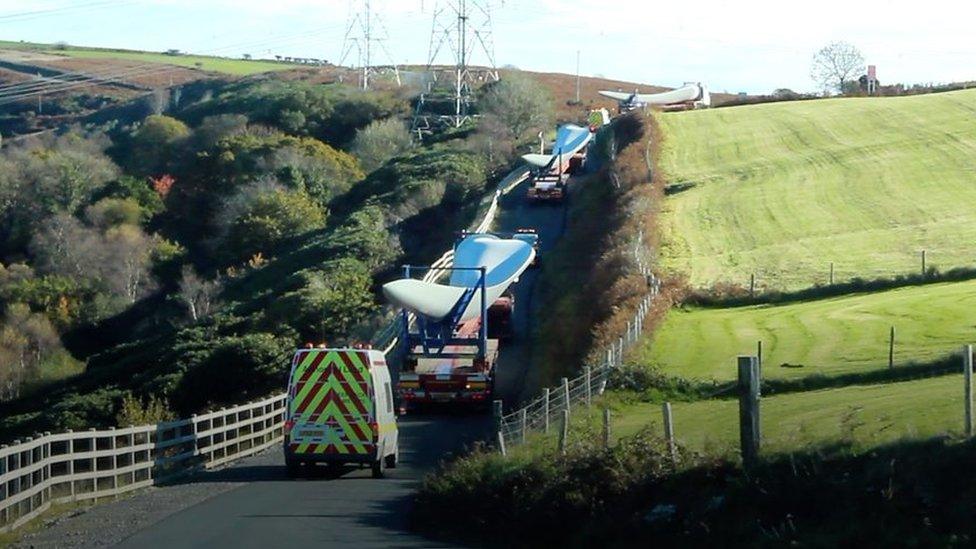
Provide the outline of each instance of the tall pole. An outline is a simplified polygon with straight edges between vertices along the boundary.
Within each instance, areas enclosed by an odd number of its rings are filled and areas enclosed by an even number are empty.
[[[576,88],[575,101],[577,104],[580,103],[580,50],[577,50],[576,63]]]
[[[963,347],[964,383],[964,426],[965,436],[972,438],[974,431],[973,402],[973,345],[966,345]]]
[[[364,45],[365,57],[363,69],[363,89],[368,91],[369,85],[369,74],[371,66],[371,44],[372,40],[371,31],[371,25],[372,15],[369,0],[365,0],[365,34]]]

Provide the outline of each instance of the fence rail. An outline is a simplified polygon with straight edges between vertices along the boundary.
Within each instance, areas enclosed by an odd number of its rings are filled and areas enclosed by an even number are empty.
[[[187,419],[133,427],[44,434],[0,446],[0,533],[16,529],[56,504],[113,497],[173,479],[191,472],[219,467],[269,448],[281,442],[286,394],[282,393],[242,405],[193,416]],[[487,203],[485,215],[474,231],[481,232],[489,230],[497,215],[499,199],[527,178],[528,171],[521,168],[510,173]],[[388,354],[396,348],[402,317],[398,316],[373,339]],[[453,251],[447,251],[432,267],[450,267],[453,263]],[[432,282],[440,273],[432,269],[423,279]]]

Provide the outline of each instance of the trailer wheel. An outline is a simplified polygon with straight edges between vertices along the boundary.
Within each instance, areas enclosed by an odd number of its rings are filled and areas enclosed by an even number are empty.
[[[377,479],[383,478],[385,469],[384,464],[385,460],[381,458],[376,460],[372,464],[371,470],[372,474],[372,478]]]

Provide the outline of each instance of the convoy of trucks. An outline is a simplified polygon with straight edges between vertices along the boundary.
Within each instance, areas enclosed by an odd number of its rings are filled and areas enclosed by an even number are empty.
[[[383,476],[385,469],[397,466],[399,448],[396,414],[433,406],[488,410],[495,397],[495,376],[500,347],[515,338],[513,318],[517,301],[510,288],[526,268],[539,265],[539,236],[534,228],[521,228],[511,233],[460,233],[456,240],[452,267],[404,267],[404,277],[382,287],[389,301],[401,309],[399,356],[390,359],[401,367],[394,370],[382,352],[364,347],[299,349],[294,355],[289,380],[284,429],[284,455],[289,476],[297,475],[301,465],[320,463],[371,467],[374,478]],[[559,128],[553,154],[526,155],[526,161],[533,166],[529,176],[528,200],[561,202],[565,198],[568,178],[583,169],[592,132],[609,118],[605,111],[590,119],[590,127],[566,125]],[[417,280],[412,276],[437,270],[437,275]]]

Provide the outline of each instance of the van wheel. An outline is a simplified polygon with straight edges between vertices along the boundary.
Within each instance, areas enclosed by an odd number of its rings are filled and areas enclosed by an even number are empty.
[[[389,455],[384,458],[385,463],[384,464],[386,468],[391,469],[395,469],[397,465],[398,457],[396,453]]]
[[[379,479],[384,477],[385,461],[384,459],[378,459],[372,463],[372,478]]]
[[[300,471],[300,464],[297,460],[286,458],[286,473],[289,478],[298,478]]]

